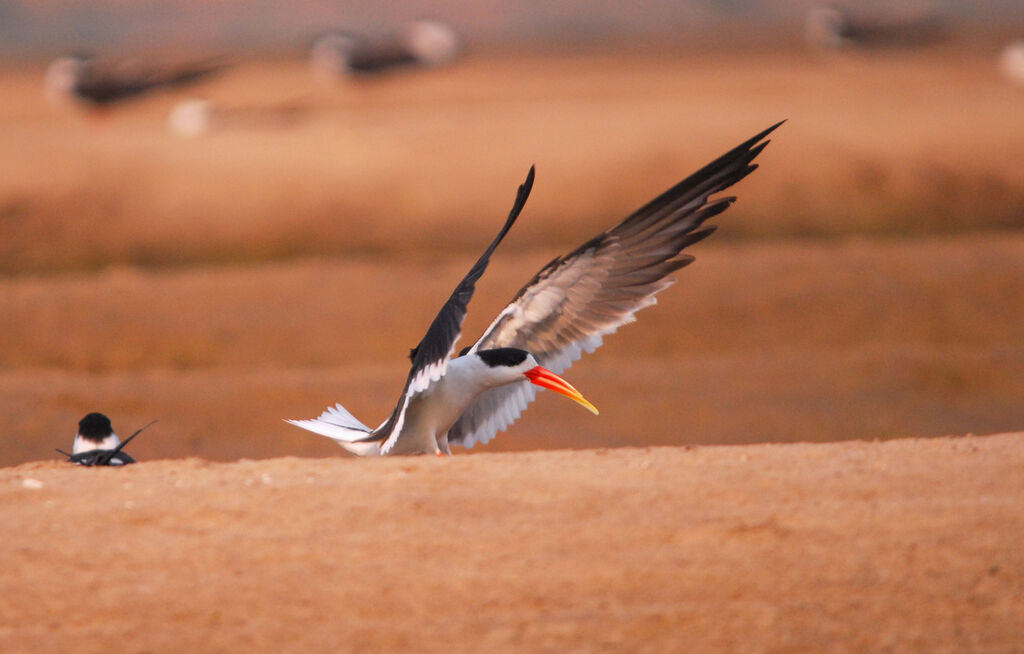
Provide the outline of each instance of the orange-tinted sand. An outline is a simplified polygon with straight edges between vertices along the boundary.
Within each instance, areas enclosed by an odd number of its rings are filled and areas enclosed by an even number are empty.
[[[1024,639],[1024,513],[1024,433],[988,437],[700,448],[631,448],[390,459],[277,459],[213,465],[197,459],[153,461],[121,469],[82,469],[59,463],[34,463],[0,470],[0,516],[7,528],[0,559],[0,626],[5,650],[15,652],[299,652],[320,651],[430,652],[619,651],[644,652],[1018,652]]]

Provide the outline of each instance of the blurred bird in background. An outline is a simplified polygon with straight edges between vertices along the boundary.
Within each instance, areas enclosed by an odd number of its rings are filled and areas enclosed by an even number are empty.
[[[223,70],[227,65],[221,60],[209,60],[163,69],[150,69],[142,70],[126,65],[111,67],[102,66],[90,55],[71,55],[58,58],[50,64],[46,72],[44,84],[48,100],[56,107],[75,106],[93,110],[110,108],[118,103],[133,99],[157,90],[181,88],[200,82]]]
[[[411,23],[399,32],[375,37],[336,32],[322,36],[315,41],[310,52],[310,66],[315,76],[326,81],[330,81],[342,76],[369,76],[404,68],[418,67],[431,68],[449,64],[455,59],[462,47],[461,40],[453,27],[441,21],[430,19],[421,19]]]
[[[828,49],[896,47],[919,47],[940,42],[948,36],[946,21],[936,13],[926,9],[913,12],[873,12],[836,5],[820,5],[809,10],[805,19],[805,37],[812,46]]]

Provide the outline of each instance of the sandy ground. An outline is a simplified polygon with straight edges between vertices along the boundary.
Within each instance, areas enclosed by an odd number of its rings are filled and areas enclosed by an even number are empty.
[[[997,436],[820,444],[605,449],[380,460],[286,458],[215,465],[198,459],[147,462],[123,469],[86,469],[58,463],[31,463],[0,470],[0,519],[8,526],[0,556],[0,636],[9,652],[579,651],[694,652],[1020,652],[1024,641],[1024,477],[1024,433]]]

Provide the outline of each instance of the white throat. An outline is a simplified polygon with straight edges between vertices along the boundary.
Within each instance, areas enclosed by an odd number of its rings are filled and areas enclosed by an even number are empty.
[[[93,440],[86,439],[80,435],[76,435],[73,446],[73,454],[95,450],[110,450],[115,448],[121,443],[116,433],[112,433],[101,441],[97,442]]]

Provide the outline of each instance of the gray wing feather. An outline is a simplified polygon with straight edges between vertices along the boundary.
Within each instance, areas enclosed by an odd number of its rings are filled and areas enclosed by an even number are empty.
[[[583,355],[600,348],[604,337],[634,320],[636,312],[657,302],[655,296],[675,282],[669,275],[695,260],[681,250],[709,236],[716,228],[702,226],[706,220],[724,211],[736,199],[731,196],[710,201],[710,196],[728,188],[757,168],[751,162],[769,142],[763,140],[778,124],[753,137],[664,192],[617,225],[593,238],[572,252],[547,264],[512,300],[469,351],[503,347],[517,347],[532,353],[540,364],[560,374]],[[448,442],[468,446],[489,441],[496,433],[512,424],[536,396],[535,388],[525,383],[495,388],[480,395],[449,431]]]

